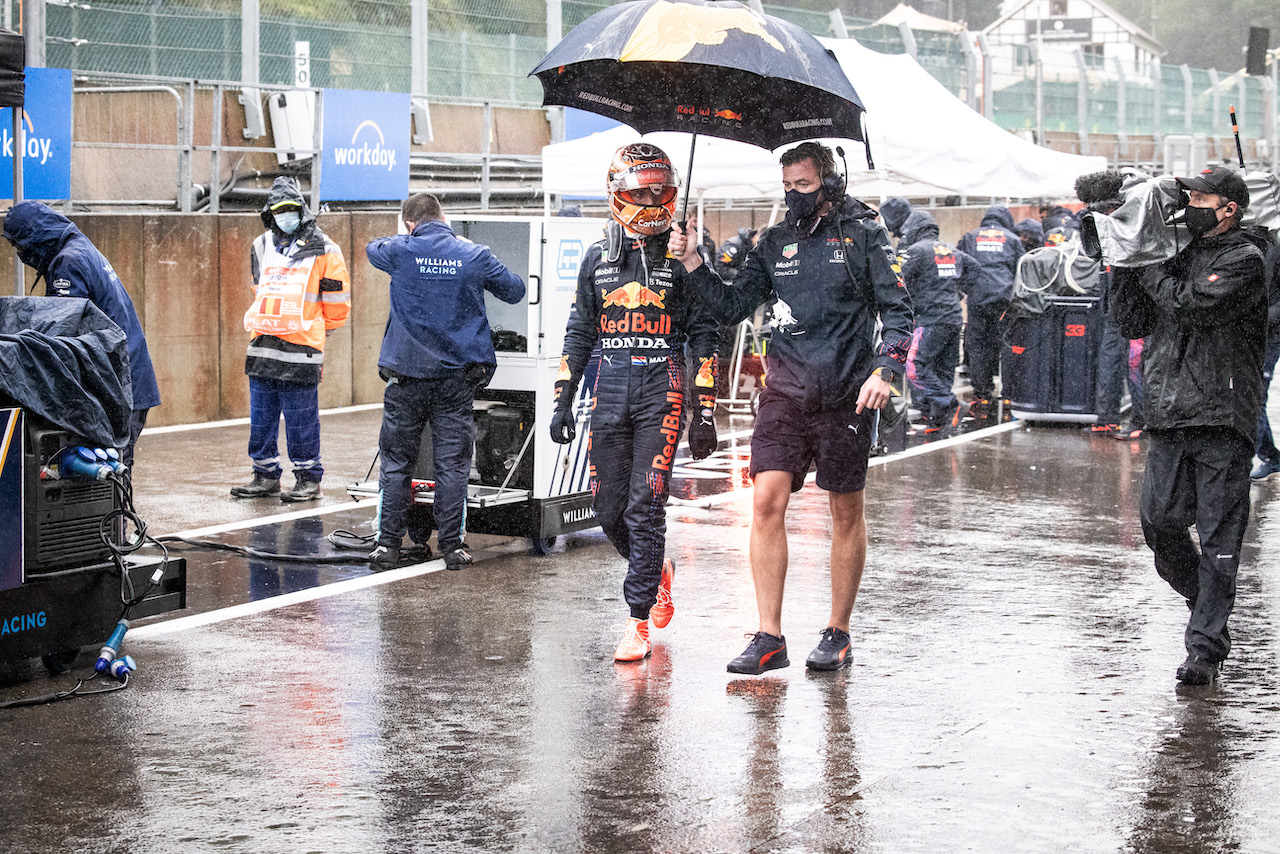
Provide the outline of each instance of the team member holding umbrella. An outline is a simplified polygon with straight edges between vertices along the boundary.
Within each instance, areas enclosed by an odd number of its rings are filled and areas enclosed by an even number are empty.
[[[831,150],[808,141],[784,153],[780,161],[788,211],[785,221],[765,231],[731,286],[721,283],[677,226],[669,248],[689,271],[692,290],[725,323],[737,323],[775,296],[774,327],[766,360],[768,386],[762,395],[751,447],[751,472],[755,487],[750,553],[760,623],[746,650],[727,665],[729,672],[755,674],[789,665],[780,621],[788,554],[785,518],[790,494],[801,488],[811,463],[817,462],[817,486],[828,491],[832,523],[831,564],[832,604],[829,622],[806,663],[812,669],[833,671],[849,664],[849,621],[863,572],[866,549],[863,497],[875,410],[888,403],[891,385],[903,374],[913,329],[911,302],[895,263],[887,234],[871,209],[844,194],[844,181],[836,171]],[[883,322],[882,344],[874,345],[875,318]]]
[[[685,350],[696,362],[694,390],[696,406],[689,429],[689,449],[696,460],[707,456],[717,447],[714,420],[718,325],[689,294],[685,269],[666,252],[679,182],[668,156],[653,144],[633,143],[618,150],[608,170],[607,184],[612,219],[605,239],[590,246],[580,268],[576,300],[568,324],[556,386],[556,409],[549,428],[554,441],[567,444],[576,437],[574,405],[577,387],[598,342],[601,354],[594,392],[589,453],[595,511],[605,533],[628,564],[624,593],[631,614],[615,655],[616,662],[640,661],[650,654],[649,620],[663,629],[675,613],[671,593],[675,564],[665,557],[666,505],[675,450],[685,421]]]

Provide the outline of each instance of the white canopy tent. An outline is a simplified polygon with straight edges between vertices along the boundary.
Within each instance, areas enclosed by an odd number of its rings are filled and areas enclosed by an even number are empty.
[[[643,139],[663,149],[672,159],[683,179],[687,180],[688,155],[691,139],[690,134],[678,132],[656,132],[642,136],[631,127],[620,127],[543,148],[543,183],[547,192],[576,196],[603,196],[607,166],[614,152],[623,145]],[[778,154],[745,143],[708,136],[698,136],[692,178],[693,196],[707,199],[782,199]],[[899,195],[925,196],[951,194],[949,190],[905,179],[887,170],[872,172],[863,170],[850,173],[850,193],[869,197]],[[862,161],[862,146],[847,141],[829,140],[833,144],[841,144],[854,149],[855,163]]]
[[[861,145],[847,141],[826,141],[844,144],[850,157],[849,192],[868,199],[904,196],[960,195],[1003,198],[1072,197],[1077,176],[1107,168],[1105,157],[1072,155],[1037,146],[1003,130],[968,107],[933,78],[909,55],[886,55],[865,48],[853,39],[821,39],[836,55],[867,109],[867,124],[877,171],[867,171]],[[698,137],[691,187],[700,198],[781,198],[778,155],[746,144],[705,136]],[[543,148],[543,179],[547,194],[601,196],[608,162],[616,148],[641,137],[633,129],[623,127]],[[655,133],[643,137],[665,149],[683,174],[688,166],[689,134]]]
[[[858,29],[866,29],[870,27],[883,26],[898,27],[905,23],[913,30],[958,34],[964,31],[965,24],[959,23],[925,14],[903,3],[899,3],[895,8],[868,26]]]

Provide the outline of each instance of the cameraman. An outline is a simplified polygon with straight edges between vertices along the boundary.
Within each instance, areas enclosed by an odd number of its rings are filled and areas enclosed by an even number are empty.
[[[1184,219],[1193,241],[1172,259],[1139,269],[1116,269],[1111,309],[1126,338],[1145,337],[1146,421],[1150,438],[1141,503],[1141,523],[1159,575],[1187,600],[1191,613],[1185,634],[1187,658],[1175,671],[1180,683],[1210,685],[1231,648],[1227,623],[1233,607],[1240,551],[1250,508],[1249,473],[1262,396],[1262,362],[1266,336],[1267,304],[1263,250],[1239,227],[1250,197],[1243,179],[1225,167],[1210,167],[1194,178],[1180,178],[1177,183],[1191,195]],[[1195,523],[1201,544],[1198,551],[1187,530]]]

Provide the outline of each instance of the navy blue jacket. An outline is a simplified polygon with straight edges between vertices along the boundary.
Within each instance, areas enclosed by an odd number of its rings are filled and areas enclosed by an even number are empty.
[[[939,227],[934,218],[926,212],[916,211],[909,216],[903,227],[903,239],[900,247],[899,262],[918,326],[927,327],[947,325],[961,326],[960,291],[968,287],[977,273],[977,260],[939,239]]]
[[[39,202],[27,201],[15,205],[5,217],[4,236],[14,245],[21,260],[36,270],[46,281],[46,296],[87,298],[121,328],[126,337],[132,390],[132,410],[145,410],[161,404],[158,385],[144,335],[134,305],[110,263],[93,244],[68,218]]]
[[[979,228],[963,236],[957,245],[959,250],[974,257],[978,263],[978,274],[965,292],[972,307],[1008,303],[1012,296],[1018,261],[1025,252],[1021,239],[1013,230],[1013,219],[1007,207],[996,205],[990,207],[984,215]]]
[[[421,378],[440,376],[475,364],[496,365],[496,359],[483,297],[486,289],[506,303],[518,303],[526,294],[524,281],[501,264],[489,248],[457,237],[445,222],[436,220],[419,223],[412,233],[371,241],[366,248],[368,260],[377,268],[390,274],[390,311],[378,365],[402,376]]]

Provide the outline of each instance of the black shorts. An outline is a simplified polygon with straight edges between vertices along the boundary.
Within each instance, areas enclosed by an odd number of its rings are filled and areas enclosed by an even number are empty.
[[[875,410],[866,409],[858,415],[855,402],[839,409],[808,413],[798,404],[785,396],[766,390],[761,397],[751,444],[750,474],[753,478],[761,471],[786,471],[792,473],[792,492],[800,490],[812,463],[817,462],[817,486],[830,492],[847,493],[861,491],[865,484],[872,439]]]

